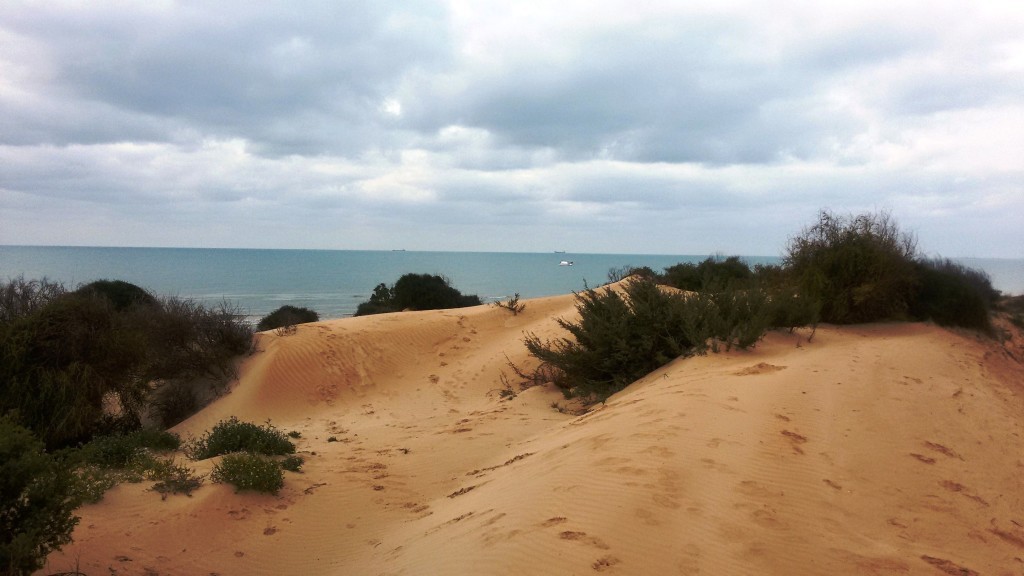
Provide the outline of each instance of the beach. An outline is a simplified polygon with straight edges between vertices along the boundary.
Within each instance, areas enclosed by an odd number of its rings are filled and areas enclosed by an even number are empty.
[[[50,556],[40,575],[77,569],[86,574],[370,574],[389,575],[472,574],[959,574],[1018,575],[1024,573],[1024,372],[1020,337],[1005,342],[923,323],[889,323],[770,332],[755,348],[675,360],[600,403],[579,410],[550,385],[502,394],[503,376],[517,383],[508,363],[532,366],[522,338],[526,331],[547,339],[564,335],[556,320],[576,314],[572,294],[530,299],[518,316],[495,306],[347,318],[302,325],[292,334],[262,333],[229,392],[173,430],[184,437],[197,436],[230,416],[302,434],[295,442],[305,462],[301,473],[286,473],[285,488],[274,497],[207,482],[190,497],[175,494],[164,500],[145,483],[119,485],[96,504],[81,507],[73,542]],[[188,464],[208,474],[215,459]]]

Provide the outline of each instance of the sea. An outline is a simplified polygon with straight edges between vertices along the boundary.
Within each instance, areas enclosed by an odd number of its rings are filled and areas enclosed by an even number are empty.
[[[313,309],[323,319],[351,316],[378,284],[392,284],[405,273],[422,273],[442,275],[464,294],[476,294],[485,302],[503,300],[517,293],[523,298],[573,293],[608,282],[610,270],[646,266],[656,271],[681,262],[700,262],[709,255],[678,255],[541,253],[250,249],[0,246],[0,281],[18,277],[59,281],[70,288],[99,279],[123,280],[140,286],[157,295],[187,298],[212,306],[227,301],[254,321],[285,304]],[[991,259],[969,258],[956,261],[988,273],[997,289],[1009,294],[1024,294],[1024,259]],[[749,265],[779,263],[781,258],[768,256],[742,256]]]

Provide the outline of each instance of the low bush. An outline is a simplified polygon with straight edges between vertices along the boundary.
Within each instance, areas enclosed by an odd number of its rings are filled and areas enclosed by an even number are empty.
[[[299,473],[301,468],[304,463],[304,459],[302,457],[295,455],[287,456],[280,461],[281,468],[287,471]]]
[[[716,257],[710,257],[699,263],[680,263],[666,268],[663,275],[659,277],[664,284],[686,291],[703,291],[709,289],[737,288],[748,286],[755,275],[746,263],[738,256],[731,256],[726,258]]]
[[[76,294],[99,297],[104,299],[119,311],[125,310],[135,306],[154,307],[158,304],[157,299],[146,290],[136,285],[121,280],[98,280],[82,286],[75,291]]]
[[[96,465],[103,468],[126,468],[132,465],[146,450],[159,451],[172,451],[180,447],[182,441],[175,433],[149,428],[143,428],[129,433],[100,436],[95,437],[78,451],[79,458],[83,462]]]
[[[43,443],[24,427],[17,424],[10,417],[2,416],[0,420],[0,574],[27,575],[41,568],[47,554],[71,542],[71,534],[78,520],[72,513],[81,501],[76,496],[75,477],[63,463],[46,452]]]
[[[281,328],[287,328],[299,324],[319,321],[319,316],[315,311],[305,308],[288,305],[283,305],[260,320],[256,328],[259,332]]]
[[[494,302],[494,306],[508,310],[514,315],[517,315],[525,310],[526,304],[520,302],[520,297],[519,293],[515,293],[514,295],[503,301]]]
[[[235,486],[236,491],[250,490],[268,493],[276,495],[284,484],[284,477],[281,465],[275,461],[252,453],[237,453],[225,455],[214,467],[209,477],[213,483],[226,483]]]
[[[234,416],[218,423],[200,438],[191,440],[185,444],[183,449],[188,457],[194,460],[202,460],[216,456],[238,452],[244,452],[267,455],[287,455],[295,452],[295,446],[285,434],[268,423],[262,426],[247,422],[242,422]]]
[[[986,332],[991,331],[990,312],[1001,294],[992,287],[990,278],[984,273],[948,260],[918,260],[916,270],[919,281],[917,292],[911,302],[909,311],[912,317],[922,320],[931,320],[940,325],[965,327]]]
[[[151,489],[160,494],[163,500],[172,494],[184,494],[188,497],[203,484],[204,476],[196,475],[194,470],[184,465],[176,463],[173,459],[155,460],[150,468],[146,473],[146,478],[156,482]]]
[[[450,285],[450,281],[444,276],[424,274],[404,274],[391,288],[382,283],[376,286],[369,300],[360,304],[357,308],[356,316],[411,310],[427,310],[457,308],[480,305],[481,301],[477,295],[465,295]]]

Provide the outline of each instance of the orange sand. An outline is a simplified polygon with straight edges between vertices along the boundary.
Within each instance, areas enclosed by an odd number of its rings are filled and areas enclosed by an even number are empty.
[[[821,328],[808,343],[807,334],[772,333],[754,351],[721,353],[673,362],[581,416],[560,413],[550,406],[562,396],[551,388],[532,388],[507,401],[498,396],[506,360],[530,363],[521,339],[524,329],[548,338],[561,333],[553,319],[574,314],[572,296],[530,300],[519,317],[496,307],[405,313],[302,325],[293,336],[260,335],[260,352],[246,361],[233,391],[178,427],[177,432],[197,435],[228,415],[300,432],[299,451],[307,460],[302,474],[288,473],[280,495],[235,494],[230,486],[206,484],[191,497],[171,496],[164,502],[144,484],[119,486],[96,505],[83,507],[73,543],[51,557],[43,574],[79,568],[87,574],[316,574],[327,575],[592,574],[955,574],[1024,575],[1024,371],[997,343],[919,323]],[[192,464],[206,474],[211,462]]]

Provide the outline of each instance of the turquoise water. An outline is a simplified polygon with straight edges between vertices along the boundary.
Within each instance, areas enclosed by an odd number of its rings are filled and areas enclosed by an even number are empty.
[[[629,255],[542,253],[470,253],[442,252],[151,248],[51,247],[0,246],[0,280],[18,276],[59,280],[70,286],[98,279],[118,279],[140,285],[157,294],[192,298],[210,304],[226,299],[238,305],[252,317],[261,317],[285,303],[314,309],[325,319],[351,315],[379,283],[391,284],[403,274],[413,272],[445,275],[462,293],[479,295],[485,301],[505,298],[517,292],[525,298],[569,293],[606,282],[609,269],[625,266],[648,266],[657,271],[680,262],[699,262],[708,255]],[[963,259],[964,264],[988,271],[998,289],[1015,294],[1024,293],[1024,260]],[[749,264],[777,263],[778,257],[745,257]],[[573,261],[574,266],[559,266],[561,260]]]

